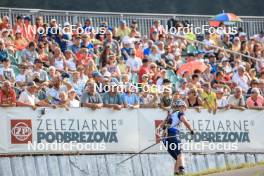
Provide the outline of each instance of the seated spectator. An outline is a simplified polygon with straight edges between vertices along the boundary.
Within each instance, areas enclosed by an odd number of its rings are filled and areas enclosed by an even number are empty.
[[[123,93],[122,97],[125,109],[126,108],[136,109],[140,107],[139,104],[139,100],[138,96],[132,91],[135,91],[133,86],[131,83],[128,83],[125,88],[125,93]]]
[[[210,83],[205,83],[203,86],[203,91],[201,93],[201,98],[204,103],[203,102],[204,108],[208,109],[208,111],[210,114],[213,110],[214,115],[216,112],[217,108],[216,95],[215,93],[211,91],[211,88]]]
[[[69,106],[71,108],[79,108],[80,106],[80,101],[76,99],[76,95],[77,95],[75,91],[73,89],[68,92]]]
[[[201,99],[198,95],[198,91],[197,93],[196,89],[193,88],[188,91],[188,95],[186,101],[186,103],[187,107],[191,107],[195,108],[199,113],[200,111],[200,110],[203,105],[203,103]]]
[[[2,87],[0,91],[0,107],[11,107],[16,106],[16,94],[9,81],[4,81],[2,85]]]
[[[27,76],[27,72],[28,66],[26,64],[22,64],[19,66],[20,72],[16,77],[16,84],[18,88],[24,88],[22,87],[26,86]]]
[[[85,82],[83,82],[80,78],[80,73],[76,71],[74,72],[73,72],[72,76],[72,80],[70,82],[73,87],[73,88],[79,97],[82,96],[82,92],[83,92],[85,86]]]
[[[61,78],[61,77],[58,76],[54,78],[50,85],[50,88],[47,89],[47,95],[46,93],[49,102],[53,105],[57,105],[60,101],[59,94],[62,92],[67,92],[72,89],[72,86],[66,81]]]
[[[35,44],[34,42],[30,42],[27,49],[23,50],[22,55],[21,53],[22,60],[23,62],[30,63],[32,66],[34,63],[35,59],[38,59],[39,57],[38,53],[37,53]]]
[[[97,92],[96,91],[95,85],[96,83],[94,81],[90,80],[87,84],[83,93],[81,97],[81,105],[82,107],[86,107],[90,108],[94,110],[102,108],[103,104],[103,101],[100,94]]]
[[[3,81],[8,80],[12,83],[16,82],[15,81],[15,75],[14,71],[10,66],[10,60],[8,58],[4,58],[6,59],[3,59],[3,66],[4,67],[0,68],[0,81]]]
[[[242,92],[242,88],[238,87],[237,86],[234,90],[234,94],[229,96],[228,100],[228,104],[229,108],[233,109],[237,109],[242,110],[242,111],[246,109],[245,106],[245,102]]]
[[[179,91],[182,98],[187,97],[188,96],[189,88],[187,86],[187,79],[183,78],[185,79],[180,80],[180,84]]]
[[[243,66],[239,66],[237,72],[238,73],[235,73],[232,79],[232,80],[236,85],[241,87],[243,91],[243,92],[247,92],[249,88],[250,79],[249,76],[245,71],[245,67]]]
[[[109,91],[104,93],[102,97],[103,101],[104,107],[116,109],[114,110],[121,110],[124,106],[124,102],[123,102],[121,94],[118,92],[117,88],[117,84],[113,82],[111,82],[110,85],[110,89]]]
[[[254,88],[258,88],[259,83],[257,79],[252,79],[250,83],[250,87],[247,92],[247,95],[250,96],[251,94],[252,89]]]
[[[263,110],[264,108],[264,100],[263,96],[260,95],[260,92],[258,88],[253,88],[251,91],[251,96],[247,99],[246,104],[249,109]]]
[[[8,57],[8,53],[6,49],[5,48],[4,42],[1,40],[0,41],[0,63],[3,62],[4,59],[8,59],[9,55]]]
[[[226,96],[224,96],[224,92],[223,88],[218,88],[216,91],[216,96],[217,108],[220,109],[228,109],[228,104]]]
[[[21,93],[17,102],[17,106],[25,106],[30,107],[34,110],[35,110],[37,106],[47,106],[48,104],[44,101],[40,101],[35,95],[37,92],[38,87],[37,86],[35,83],[36,82],[30,82],[27,84],[27,88]]]

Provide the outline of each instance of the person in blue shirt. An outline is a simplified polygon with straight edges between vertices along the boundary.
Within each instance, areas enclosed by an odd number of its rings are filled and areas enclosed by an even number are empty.
[[[8,59],[8,53],[6,49],[5,50],[3,41],[0,40],[0,63],[4,62],[3,61],[3,60]]]
[[[149,40],[148,43],[148,48],[144,49],[143,53],[145,57],[146,56],[149,56],[151,53],[151,49],[153,45],[153,41],[151,40]]]
[[[87,18],[85,21],[85,26],[84,24],[83,28],[86,33],[92,32],[93,28],[92,25],[92,19],[91,18]]]
[[[139,101],[139,97],[134,93],[133,92],[133,88],[134,88],[132,84],[130,83],[128,83],[125,87],[125,93],[123,93],[122,98],[124,103],[124,107],[127,108],[129,108],[136,109],[140,107]]]
[[[74,38],[73,42],[74,41],[73,45],[70,47],[70,50],[75,54],[80,51],[81,47],[81,37],[78,35]]]
[[[179,127],[180,124],[183,123],[185,127],[189,130],[192,136],[194,133],[193,129],[187,119],[184,113],[185,112],[187,107],[186,103],[182,100],[175,100],[177,101],[173,102],[171,106],[172,112],[168,112],[168,115],[161,125],[160,127],[164,130],[162,141],[164,144],[169,154],[176,160],[174,168],[174,175],[184,175],[183,158],[180,145],[181,141],[179,137],[180,130]]]
[[[211,53],[208,55],[209,63],[211,66],[211,73],[214,74],[217,72],[217,67],[218,67],[216,62],[216,58],[215,54]]]

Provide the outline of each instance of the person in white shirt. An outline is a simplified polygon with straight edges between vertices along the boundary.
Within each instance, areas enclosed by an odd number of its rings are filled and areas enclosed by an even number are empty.
[[[69,107],[72,108],[76,108],[80,107],[80,101],[76,99],[76,95],[77,95],[75,91],[73,89],[69,91],[68,95],[69,103]]]
[[[43,106],[47,105],[44,101],[40,101],[35,95],[37,91],[38,88],[36,84],[34,83],[36,82],[30,82],[27,84],[27,88],[21,93],[17,102],[17,106],[25,106],[30,107],[34,110],[35,110],[37,106]]]
[[[245,72],[245,67],[243,66],[239,66],[237,71],[232,78],[232,81],[238,86],[242,88],[243,92],[247,92],[249,88],[250,79],[248,75]]]
[[[220,109],[228,108],[228,103],[227,99],[224,95],[224,91],[223,88],[220,88],[216,90],[216,96],[217,108]]]

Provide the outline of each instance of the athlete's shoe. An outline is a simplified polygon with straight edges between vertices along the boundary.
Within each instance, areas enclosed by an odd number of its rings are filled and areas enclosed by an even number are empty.
[[[184,175],[185,174],[184,167],[180,166],[179,169],[179,171],[178,175]]]

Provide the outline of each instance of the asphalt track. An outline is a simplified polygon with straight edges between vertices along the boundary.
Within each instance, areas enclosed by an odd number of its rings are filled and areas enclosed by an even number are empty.
[[[247,168],[235,170],[219,173],[211,174],[207,175],[209,176],[264,176],[264,165],[259,165],[261,166],[256,166],[251,168]]]

